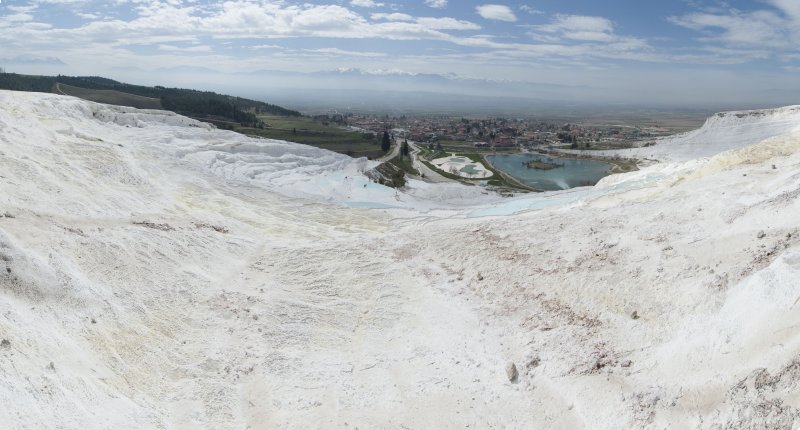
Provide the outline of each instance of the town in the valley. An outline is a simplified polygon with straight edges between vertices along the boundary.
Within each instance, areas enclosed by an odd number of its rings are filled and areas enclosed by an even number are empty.
[[[406,116],[370,115],[349,113],[337,114],[316,115],[317,120],[334,125],[346,126],[350,128],[377,135],[388,130],[395,139],[406,139],[417,142],[438,144],[444,146],[505,149],[540,147],[564,147],[574,149],[598,149],[623,148],[647,145],[657,139],[683,130],[679,128],[653,124],[649,125],[629,124],[584,124],[577,122],[531,118],[481,118],[441,116]]]

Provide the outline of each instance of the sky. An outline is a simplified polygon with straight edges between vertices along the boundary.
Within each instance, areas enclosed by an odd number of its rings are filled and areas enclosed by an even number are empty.
[[[100,75],[142,84],[189,84],[268,93],[275,88],[359,87],[431,91],[431,85],[447,91],[478,95],[491,93],[548,100],[581,101],[617,103],[769,105],[790,104],[800,96],[800,0],[634,0],[532,0],[523,2],[430,0],[400,2],[369,0],[310,0],[306,2],[239,0],[221,2],[206,0],[0,0],[0,68],[21,73]]]

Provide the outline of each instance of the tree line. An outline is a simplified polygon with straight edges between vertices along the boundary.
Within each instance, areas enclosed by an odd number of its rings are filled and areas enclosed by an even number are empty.
[[[0,89],[35,92],[52,92],[57,83],[88,89],[103,90],[111,90],[153,98],[159,98],[164,109],[188,116],[213,117],[233,121],[244,126],[257,127],[260,123],[256,115],[261,113],[285,116],[301,116],[300,112],[264,102],[207,91],[157,86],[151,87],[122,83],[111,79],[94,76],[85,77],[59,76],[41,76],[0,73]]]

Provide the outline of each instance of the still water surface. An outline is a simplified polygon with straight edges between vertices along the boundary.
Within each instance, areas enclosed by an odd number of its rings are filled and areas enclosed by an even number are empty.
[[[508,174],[525,184],[535,188],[548,191],[564,189],[595,184],[602,178],[609,175],[608,170],[613,166],[609,164],[592,160],[579,159],[559,158],[538,154],[523,153],[521,154],[491,155],[485,156],[495,168]],[[546,163],[557,164],[563,166],[548,170],[541,170],[527,167],[526,163],[533,160],[542,161]]]

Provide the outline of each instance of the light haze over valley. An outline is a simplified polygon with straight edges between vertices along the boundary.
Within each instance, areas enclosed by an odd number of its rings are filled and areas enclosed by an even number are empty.
[[[476,2],[418,1],[395,3],[366,0],[325,2],[259,1],[194,2],[190,1],[5,1],[0,6],[1,63],[8,71],[39,74],[97,75],[136,84],[191,87],[290,102],[295,89],[301,99],[308,97],[306,90],[368,90],[372,92],[384,90],[492,97],[497,105],[500,97],[511,96],[547,102],[574,103],[742,109],[792,104],[800,94],[800,83],[794,78],[800,66],[800,13],[794,0],[742,1],[731,4],[714,0],[648,3],[625,0],[556,2],[548,0],[494,4]],[[337,97],[334,93],[322,94],[315,101]]]

